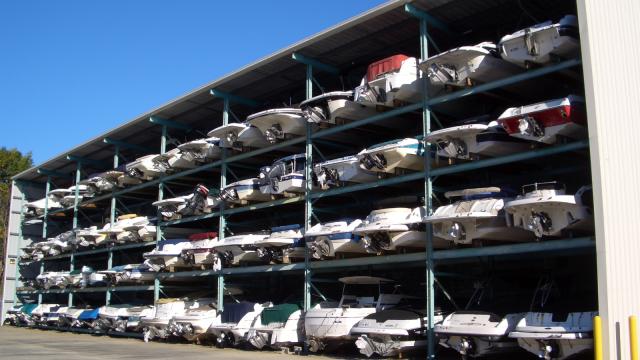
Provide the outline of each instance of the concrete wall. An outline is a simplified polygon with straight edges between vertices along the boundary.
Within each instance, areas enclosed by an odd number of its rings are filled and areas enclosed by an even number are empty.
[[[640,161],[637,155],[640,130],[640,120],[638,116],[638,105],[640,101],[640,50],[639,46],[640,32],[640,0],[603,1],[599,0],[578,0],[578,8],[590,139],[592,173],[594,189],[594,209],[596,221],[596,234],[599,310],[603,320],[605,359],[629,359],[628,315],[640,315],[640,236],[636,227],[640,217]]]

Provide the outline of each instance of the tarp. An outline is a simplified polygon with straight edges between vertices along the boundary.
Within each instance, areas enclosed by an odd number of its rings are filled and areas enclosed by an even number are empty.
[[[24,304],[21,310],[24,314],[30,315],[34,309],[39,305],[35,303]]]
[[[297,304],[284,303],[269,308],[265,308],[261,315],[261,321],[262,325],[267,325],[273,323],[285,323],[291,314],[302,308]]]
[[[99,308],[91,310],[87,310],[83,311],[78,317],[78,320],[82,320],[86,321],[93,320],[97,319],[99,314]]]
[[[255,303],[247,302],[242,302],[236,303],[225,304],[224,309],[221,316],[222,323],[236,323],[240,321],[247,313],[254,310]]]

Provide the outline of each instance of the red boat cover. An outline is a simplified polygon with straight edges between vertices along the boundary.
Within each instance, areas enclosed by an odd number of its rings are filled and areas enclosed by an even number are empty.
[[[401,66],[403,61],[410,57],[402,54],[398,54],[393,56],[377,61],[369,65],[367,72],[367,81],[371,81],[381,74],[393,71],[399,70]]]
[[[212,239],[217,237],[217,232],[207,232],[203,233],[199,233],[190,235],[189,238],[190,241],[195,241],[208,239]]]

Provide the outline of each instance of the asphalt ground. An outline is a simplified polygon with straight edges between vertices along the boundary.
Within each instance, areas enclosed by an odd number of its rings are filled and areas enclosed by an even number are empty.
[[[321,356],[305,356],[283,354],[279,351],[253,351],[233,349],[220,349],[210,346],[190,344],[153,342],[145,343],[139,339],[114,337],[46,330],[0,326],[0,359],[11,359],[82,360],[149,359],[162,360],[166,359],[179,360],[221,359],[240,360],[276,360],[329,359]]]

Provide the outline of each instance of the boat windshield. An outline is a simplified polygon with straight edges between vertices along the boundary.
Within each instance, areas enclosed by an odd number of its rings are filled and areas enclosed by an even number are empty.
[[[539,190],[565,190],[565,185],[556,181],[552,181],[550,182],[545,182],[530,184],[522,186],[522,190],[523,194]]]
[[[341,307],[375,307],[381,293],[386,294],[390,294],[394,292],[394,288],[392,284],[386,284],[345,284],[344,286],[342,298],[340,304]]]

